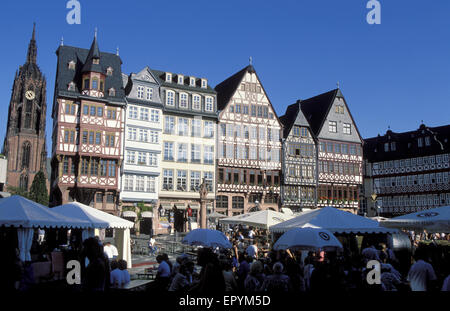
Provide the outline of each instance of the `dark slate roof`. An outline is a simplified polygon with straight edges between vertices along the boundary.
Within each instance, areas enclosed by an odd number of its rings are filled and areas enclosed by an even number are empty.
[[[56,96],[60,96],[77,97],[81,96],[82,82],[82,69],[89,54],[89,50],[81,48],[73,47],[64,45],[59,47],[56,53],[58,57],[57,70],[55,85]],[[100,61],[99,65],[106,76],[105,83],[105,97],[102,99],[95,99],[100,100],[112,101],[116,103],[124,103],[125,92],[124,90],[121,69],[122,61],[118,55],[110,53],[100,52]],[[76,85],[76,91],[68,91],[68,85],[72,80]],[[73,60],[76,64],[76,71],[68,69],[68,63]],[[106,75],[106,70],[108,67],[112,67],[114,73],[110,76]],[[114,96],[109,96],[107,91],[111,88],[114,88],[116,92]]]
[[[290,105],[287,107],[285,115],[284,115],[280,117],[280,121],[282,122],[284,130],[283,137],[287,138],[296,120],[299,109],[299,102],[295,102],[297,103]]]
[[[100,52],[98,46],[97,37],[95,36],[90,49],[82,70],[83,74],[85,72],[95,72],[104,73],[104,71],[103,71],[100,63],[98,64],[94,64],[93,61],[95,59],[99,59],[100,57]]]
[[[194,87],[189,85],[188,83],[189,79],[185,78],[185,84],[181,85],[176,82],[166,82],[165,80],[165,76],[166,72],[164,71],[150,69],[153,74],[158,80],[159,84],[162,86],[168,87],[176,89],[192,91],[205,93],[216,94],[216,91],[212,88],[210,86],[208,82],[207,88],[202,88],[201,85],[201,78],[196,78],[196,86]],[[175,81],[175,77],[178,75],[172,73],[172,81]],[[191,76],[185,75],[183,76],[187,77]]]
[[[238,88],[242,80],[247,72],[255,72],[254,68],[251,64],[241,70],[235,74],[231,76],[216,86],[215,89],[217,91],[217,95],[218,109],[219,111],[223,110],[231,99],[235,92]]]
[[[423,124],[417,130],[400,133],[398,133],[388,130],[385,135],[366,139],[364,141],[364,158],[371,162],[388,161],[409,158],[426,156],[446,153],[450,153],[450,125],[435,127],[428,127]],[[418,138],[422,137],[423,138],[427,136],[431,138],[431,142],[430,146],[426,146],[424,141],[423,147],[418,147]],[[396,143],[395,151],[384,152],[384,144],[394,142]]]
[[[336,96],[341,93],[339,89],[334,89],[334,90],[315,96],[300,102],[301,109],[307,120],[310,125],[312,132],[317,137],[321,129]]]

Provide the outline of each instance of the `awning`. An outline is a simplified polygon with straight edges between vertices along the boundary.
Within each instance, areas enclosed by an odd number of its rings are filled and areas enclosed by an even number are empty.
[[[130,217],[137,218],[137,214],[133,211],[123,211],[122,213],[122,217]]]
[[[185,203],[175,203],[175,207],[179,210],[183,210],[188,208],[186,206]]]
[[[153,212],[147,211],[145,211],[141,213],[141,216],[144,218],[152,218],[154,217]]]
[[[196,210],[200,209],[200,204],[198,203],[189,203],[190,208],[193,209],[198,209]]]

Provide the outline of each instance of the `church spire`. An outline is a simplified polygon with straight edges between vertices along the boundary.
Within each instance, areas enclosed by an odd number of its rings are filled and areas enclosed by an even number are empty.
[[[25,62],[29,63],[36,64],[37,53],[37,49],[35,37],[35,23],[33,23],[33,28],[32,37],[29,44],[28,48],[27,57],[27,61]]]

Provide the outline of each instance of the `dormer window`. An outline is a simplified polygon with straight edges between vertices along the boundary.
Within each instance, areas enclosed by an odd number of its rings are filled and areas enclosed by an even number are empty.
[[[178,84],[182,84],[180,85],[184,84],[184,77],[182,75],[178,75]]]
[[[191,87],[195,87],[196,85],[196,81],[194,77],[190,77],[190,85]]]
[[[75,91],[75,84],[73,81],[69,83],[68,86],[68,90],[71,91]]]
[[[171,83],[172,81],[172,74],[168,73],[166,73],[166,82],[167,82]]]
[[[180,93],[180,102],[179,104],[181,108],[187,108],[188,106],[188,95],[185,93]]]
[[[86,79],[84,79],[84,87],[82,88],[86,89],[89,89],[90,87],[90,79],[88,78]]]
[[[108,67],[106,71],[106,73],[108,76],[112,76],[113,72],[113,68],[112,67]]]
[[[431,145],[431,141],[429,136],[426,136],[425,139],[425,144],[426,146],[430,146]]]
[[[94,64],[98,65],[100,60],[99,58],[93,58],[93,64]]]
[[[109,94],[109,96],[115,96],[116,93],[114,88],[110,88],[108,92]]]
[[[201,79],[201,87],[203,88],[207,88],[207,80],[205,79]]]
[[[68,65],[68,69],[71,70],[75,70],[75,63],[73,60],[69,62]]]
[[[166,100],[166,105],[170,106],[174,106],[174,99],[175,93],[172,91],[167,91]]]

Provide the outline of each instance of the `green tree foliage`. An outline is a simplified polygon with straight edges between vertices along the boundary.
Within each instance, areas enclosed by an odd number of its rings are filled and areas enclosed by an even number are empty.
[[[35,176],[30,189],[28,199],[32,200],[45,206],[48,206],[49,200],[48,191],[46,185],[46,179],[44,173],[40,170]]]

